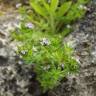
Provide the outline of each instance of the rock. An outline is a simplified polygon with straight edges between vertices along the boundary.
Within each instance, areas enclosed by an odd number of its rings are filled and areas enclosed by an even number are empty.
[[[22,61],[21,59],[23,58],[15,58],[16,54],[14,53],[17,49],[16,45],[17,46],[16,42],[9,42],[9,36],[11,31],[9,31],[15,28],[16,27],[20,27],[16,25],[20,24],[18,23],[21,18],[20,15],[13,13],[15,10],[10,11],[0,18],[0,28],[1,32],[0,37],[0,96],[96,96],[96,52],[94,51],[96,44],[96,14],[96,6],[92,3],[91,3],[87,6],[91,9],[90,10],[86,15],[84,19],[76,23],[76,27],[74,26],[75,29],[73,33],[72,33],[63,40],[69,43],[68,44],[72,46],[76,51],[76,56],[79,61],[80,68],[79,72],[75,75],[70,75],[65,79],[63,79],[60,85],[56,88],[50,91],[45,94],[42,94],[39,82],[38,83],[36,79],[36,75],[33,71],[33,67],[30,65],[26,65],[22,63],[25,63],[20,61]],[[9,3],[12,1],[4,0]],[[20,42],[19,45],[21,45]]]
[[[7,59],[8,57],[8,53],[6,49],[5,48],[1,48],[0,51],[0,57]]]
[[[0,31],[0,36],[1,38],[5,38],[6,36],[7,35],[3,33],[1,29]]]
[[[0,42],[0,48],[4,47],[3,46],[3,42],[1,40]]]
[[[0,48],[4,48],[2,47],[6,46],[7,42],[6,39],[1,39],[0,37]]]

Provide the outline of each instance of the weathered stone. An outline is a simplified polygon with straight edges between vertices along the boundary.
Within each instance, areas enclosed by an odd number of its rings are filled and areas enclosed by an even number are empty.
[[[79,21],[74,27],[75,29],[76,30],[63,40],[73,47],[73,48],[77,50],[75,51],[77,59],[79,58],[79,62],[80,68],[79,73],[75,75],[70,75],[61,82],[60,86],[59,86],[48,93],[47,91],[45,94],[40,94],[42,93],[38,82],[35,80],[36,76],[36,74],[32,71],[33,67],[30,65],[25,65],[21,62],[18,61],[22,61],[22,57],[17,59],[14,51],[18,50],[17,49],[16,45],[17,46],[16,42],[9,42],[9,36],[11,31],[9,31],[15,27],[18,27],[19,21],[22,18],[17,13],[13,13],[15,12],[15,10],[11,10],[11,11],[5,14],[5,16],[1,16],[0,21],[0,30],[3,30],[4,34],[3,35],[6,34],[6,36],[4,36],[4,39],[1,34],[0,36],[0,40],[2,36],[2,38],[8,43],[5,42],[5,43],[1,41],[0,46],[1,46],[0,49],[0,96],[96,96],[96,55],[94,50],[96,49],[96,16],[93,14],[96,14],[96,5],[95,5],[92,3],[90,3],[88,7],[90,9],[83,20]],[[12,1],[8,1],[9,4]],[[19,45],[21,45],[20,42]],[[20,64],[17,63],[19,62]]]
[[[8,53],[6,49],[5,48],[1,48],[0,51],[0,57],[5,58],[5,59],[8,58]]]

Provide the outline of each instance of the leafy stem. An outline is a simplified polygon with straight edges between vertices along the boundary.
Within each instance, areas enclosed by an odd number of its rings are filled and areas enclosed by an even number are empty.
[[[55,33],[55,21],[54,17],[52,13],[50,13],[50,21],[48,21],[52,23],[49,23],[51,27],[52,33]]]

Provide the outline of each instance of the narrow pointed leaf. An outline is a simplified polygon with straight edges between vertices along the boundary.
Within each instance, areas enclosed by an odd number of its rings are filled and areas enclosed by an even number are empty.
[[[33,2],[31,2],[31,5],[34,10],[40,15],[46,18],[47,16],[47,14],[45,8],[41,7],[40,5]]]
[[[56,8],[57,9],[59,2],[59,0],[51,0],[50,10],[51,12],[55,12]]]
[[[68,11],[71,6],[72,2],[71,1],[64,3],[59,9],[58,13],[57,11],[57,16],[60,17],[61,17]]]
[[[49,8],[50,10],[49,5],[44,1],[46,0],[42,0],[42,2],[44,6],[48,12],[50,11]]]

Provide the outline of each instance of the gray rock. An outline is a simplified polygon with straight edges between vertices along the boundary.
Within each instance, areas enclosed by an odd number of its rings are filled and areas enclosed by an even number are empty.
[[[73,48],[76,49],[76,55],[79,59],[80,63],[80,69],[78,74],[74,75],[70,75],[66,78],[64,78],[59,86],[48,93],[44,94],[44,96],[96,96],[96,55],[94,50],[96,45],[96,15],[93,14],[96,14],[96,5],[95,5],[92,3],[89,4],[90,12],[88,12],[85,18],[77,23],[76,24],[75,31],[65,38],[64,41],[65,41],[72,45]],[[6,33],[6,37],[2,38],[7,41],[8,41],[8,43],[0,43],[1,44],[0,53],[0,96],[40,96],[41,94],[41,90],[39,85],[38,82],[35,81],[36,74],[34,73],[32,69],[33,67],[30,65],[25,65],[21,62],[19,62],[22,58],[15,58],[14,49],[15,51],[17,50],[16,46],[14,42],[9,42],[10,41],[8,37],[11,34],[8,34],[12,31],[9,31],[18,25],[19,24],[17,24],[20,17],[17,18],[18,14],[14,14],[13,11],[11,12],[6,13],[6,15],[1,17],[0,20],[0,30],[4,30],[2,32]],[[6,66],[2,65],[5,64]],[[18,62],[20,63],[19,65]]]
[[[3,42],[1,40],[0,42],[0,48],[4,47],[3,46]]]
[[[6,59],[8,58],[8,52],[5,48],[1,48],[0,51],[0,57],[2,57]]]

